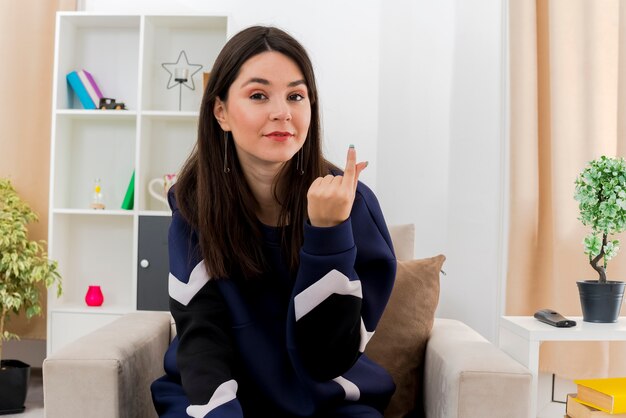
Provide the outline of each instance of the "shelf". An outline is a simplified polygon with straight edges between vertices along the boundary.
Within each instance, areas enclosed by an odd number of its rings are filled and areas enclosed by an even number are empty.
[[[55,208],[57,209],[53,209],[53,214],[66,215],[75,215],[98,216],[133,216],[134,212],[131,210],[109,210],[79,209]]]
[[[71,25],[76,29],[80,28],[88,30],[101,29],[113,29],[138,28],[140,23],[140,15],[128,15],[80,12],[59,12],[57,15],[65,25]]]
[[[58,12],[56,28],[50,170],[51,181],[49,213],[48,250],[50,258],[57,261],[63,281],[63,293],[59,299],[51,291],[48,297],[48,353],[140,306],[168,306],[167,282],[169,273],[168,235],[171,214],[160,179],[166,174],[178,173],[196,144],[200,105],[203,93],[203,72],[209,70],[226,41],[229,19],[225,16],[195,15],[125,15],[88,12]],[[92,74],[103,95],[125,103],[127,110],[85,110],[66,80],[67,73],[84,68]],[[182,86],[182,111],[179,111],[179,85],[167,90],[169,74],[160,64],[175,61],[184,49],[190,64],[200,64],[204,68],[193,76],[194,91]],[[104,295],[104,306],[95,308],[85,306],[84,297],[89,285],[100,285]],[[90,209],[95,179],[99,179],[106,210]],[[121,206],[133,172],[135,185],[133,210],[122,210]],[[140,268],[138,258],[150,260],[150,268]],[[153,192],[163,199],[157,199],[147,190],[152,181]]]
[[[187,111],[199,111],[203,90],[203,72],[210,72],[218,53],[226,42],[227,18],[220,16],[146,16],[145,20],[143,73],[144,87],[142,94],[142,107],[146,109],[161,110],[178,110],[179,100],[179,87],[167,89],[170,75],[162,66],[163,63],[175,63],[178,59],[180,52],[184,50],[190,64],[202,64],[202,69],[191,78],[187,84],[194,86],[194,91],[182,86],[182,110]]]
[[[164,217],[171,217],[173,213],[169,210],[165,211],[155,210],[142,210],[144,211],[139,211],[138,214],[140,216],[145,216]]]
[[[76,120],[95,120],[99,119],[114,120],[132,120],[137,118],[137,111],[125,110],[115,110],[71,109],[58,109],[56,112],[58,118],[66,118]]]
[[[101,117],[87,118],[64,115],[57,119],[53,169],[54,187],[54,208],[89,209],[95,179],[100,179],[106,207],[120,209],[135,165],[136,120],[123,118],[110,120]]]
[[[165,30],[202,31],[204,32],[208,30],[218,31],[224,34],[226,33],[227,25],[227,18],[224,16],[204,16],[180,14],[181,15],[146,15],[146,22],[157,28],[160,28]]]
[[[136,182],[137,199],[136,206],[139,210],[149,210],[166,211],[170,208],[167,203],[153,197],[149,192],[148,188],[152,179],[161,178],[166,174],[178,173],[187,157],[191,152],[196,142],[197,134],[197,119],[182,118],[159,118],[155,117],[142,120],[140,147],[139,175]]]
[[[142,117],[152,118],[166,120],[197,120],[199,116],[199,111],[143,111],[141,114]]]
[[[56,57],[56,108],[61,109],[82,109],[80,102],[66,82],[65,76],[73,70],[86,69],[92,74],[104,97],[114,98],[119,102],[124,102],[128,109],[137,109],[140,38],[140,16],[59,14],[57,24],[59,34]]]
[[[59,298],[50,298],[51,309],[66,304],[82,304],[89,285],[101,285],[105,298],[105,302],[117,306],[133,307],[133,282],[135,249],[133,243],[133,216],[99,216],[92,214],[80,214],[54,213],[51,222],[52,226],[49,247],[50,258],[58,261],[60,273],[63,279],[63,295]]]
[[[592,323],[583,321],[582,317],[574,316],[568,316],[568,318],[576,321],[577,325],[570,328],[558,328],[541,322],[530,316],[503,316],[500,321],[500,326],[505,329],[529,341],[622,341],[626,339],[626,317],[619,317],[617,323]]]
[[[107,305],[106,295],[104,295],[105,300],[102,306],[98,307],[88,307],[85,303],[79,304],[80,303],[63,304],[50,309],[50,312],[59,313],[76,313],[96,315],[108,314],[115,315],[122,315],[133,311],[136,309],[125,306],[111,306]]]

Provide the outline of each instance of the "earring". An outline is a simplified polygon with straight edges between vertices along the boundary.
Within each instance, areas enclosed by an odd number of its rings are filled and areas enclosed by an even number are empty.
[[[230,172],[230,168],[227,165],[227,157],[228,137],[228,132],[226,131],[224,131],[224,158],[223,169],[224,173],[228,173]]]
[[[304,165],[303,156],[304,158],[303,153],[304,144],[297,153],[296,160],[296,169],[299,174],[302,175],[304,174],[303,163]]]

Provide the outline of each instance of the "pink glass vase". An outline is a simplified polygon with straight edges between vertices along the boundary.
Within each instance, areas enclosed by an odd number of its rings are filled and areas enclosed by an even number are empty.
[[[88,306],[101,306],[104,300],[104,297],[100,286],[89,286],[88,290],[85,296],[85,301]]]

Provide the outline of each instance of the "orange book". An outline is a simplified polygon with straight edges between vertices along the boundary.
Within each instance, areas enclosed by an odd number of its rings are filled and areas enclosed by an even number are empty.
[[[611,414],[626,414],[626,377],[621,377],[617,378],[587,379],[574,381],[578,386],[578,391],[576,399],[580,403]]]

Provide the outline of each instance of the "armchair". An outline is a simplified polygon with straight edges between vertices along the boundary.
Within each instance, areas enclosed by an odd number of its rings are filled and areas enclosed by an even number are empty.
[[[488,416],[513,418],[529,416],[531,382],[531,372],[518,363],[461,321],[434,317],[439,288],[439,269],[445,257],[439,256],[423,261],[414,260],[399,266],[392,298],[365,353],[389,369],[398,387],[385,418],[401,418],[416,405],[423,405],[426,418],[482,418]],[[177,330],[169,312],[144,311],[130,313],[51,354],[43,363],[44,397],[45,414],[47,418],[62,418],[84,416],[96,418],[156,418],[150,392],[150,383],[163,374],[163,355]],[[413,226],[390,227],[398,261],[413,257]],[[431,294],[430,319],[424,319],[423,303],[406,303],[407,299],[417,300]],[[408,289],[405,283],[424,278],[426,284]],[[422,335],[412,332],[414,323],[422,327]],[[398,333],[411,334],[409,339]]]

